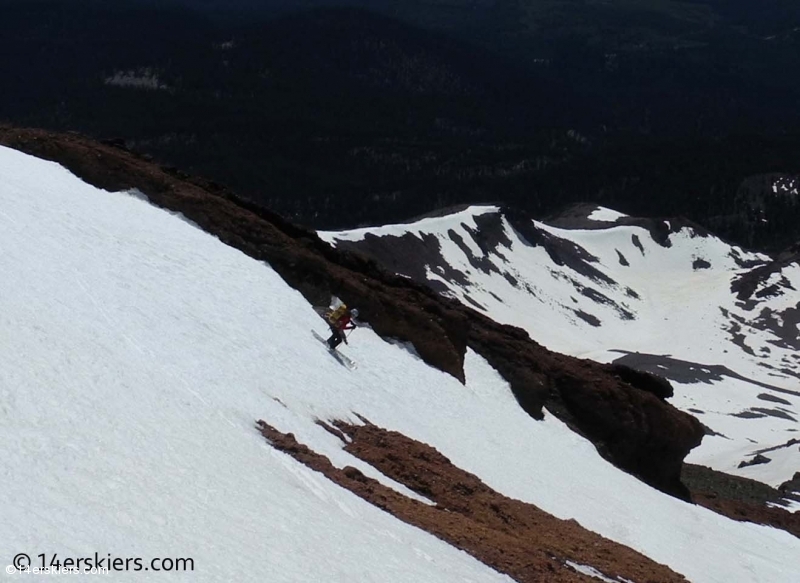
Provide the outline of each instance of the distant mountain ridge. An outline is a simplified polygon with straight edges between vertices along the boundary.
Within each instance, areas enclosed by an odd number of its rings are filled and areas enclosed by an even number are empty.
[[[320,233],[339,249],[363,253],[398,274],[409,277],[500,322],[524,328],[533,339],[551,349],[582,358],[619,364],[668,378],[676,390],[669,402],[697,417],[707,429],[703,442],[687,459],[717,470],[761,481],[776,488],[789,483],[800,467],[798,424],[800,408],[800,254],[791,249],[777,260],[727,244],[700,226],[684,219],[640,219],[587,203],[576,206],[542,223],[518,211],[489,206],[475,207],[411,223],[339,232]]]

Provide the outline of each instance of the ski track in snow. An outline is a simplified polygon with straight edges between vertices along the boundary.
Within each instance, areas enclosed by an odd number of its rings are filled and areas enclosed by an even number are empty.
[[[425,365],[407,349],[377,337],[367,327],[354,332],[346,352],[363,365],[353,372],[336,363],[308,332],[325,327],[308,303],[266,264],[257,262],[176,217],[128,194],[102,192],[83,183],[58,166],[0,147],[0,396],[0,506],[1,563],[18,552],[59,554],[62,558],[111,554],[116,557],[192,557],[196,571],[167,576],[180,581],[509,581],[484,565],[430,535],[402,523],[270,447],[252,425],[259,417],[342,465],[353,465],[403,490],[341,449],[341,443],[314,422],[318,419],[358,420],[354,413],[436,447],[456,465],[481,477],[491,487],[636,549],[698,582],[796,583],[800,567],[800,541],[783,531],[734,521],[661,494],[603,461],[592,446],[550,415],[538,423],[521,411],[504,380],[478,354],[466,354],[467,385]],[[114,580],[162,580],[165,574],[116,573]]]

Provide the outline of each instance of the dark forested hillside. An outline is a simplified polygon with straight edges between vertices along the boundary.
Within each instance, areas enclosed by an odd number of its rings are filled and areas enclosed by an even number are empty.
[[[0,120],[121,139],[127,147],[188,171],[204,174],[295,220],[322,228],[401,220],[452,203],[502,200],[544,215],[575,200],[592,200],[639,214],[684,214],[745,245],[777,250],[800,238],[795,176],[800,175],[800,41],[798,7],[785,1],[750,2],[629,0],[611,3],[544,0],[477,1],[443,0],[352,2],[371,9],[325,7],[327,0],[222,3],[215,0],[129,0],[111,3],[92,0],[0,0]]]

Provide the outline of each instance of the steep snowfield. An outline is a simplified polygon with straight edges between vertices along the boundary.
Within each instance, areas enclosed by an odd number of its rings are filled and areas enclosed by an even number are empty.
[[[0,148],[0,246],[3,250],[0,289],[0,455],[4,461],[0,476],[0,535],[3,567],[19,552],[76,557],[189,557],[195,560],[195,573],[183,574],[181,580],[222,581],[421,581],[506,580],[467,555],[396,520],[269,447],[253,428],[255,416],[292,420],[292,414],[272,400],[272,395],[318,395],[296,414],[295,426],[308,428],[318,406],[321,414],[353,380],[308,333],[319,321],[306,302],[269,269],[179,219],[129,195],[104,193],[82,183],[57,166]],[[129,573],[130,580],[148,579],[144,573]]]
[[[531,244],[496,207],[472,207],[457,213],[407,224],[320,235],[329,242],[375,253],[407,275],[413,275],[413,257],[403,257],[404,249],[426,248],[425,276],[432,286],[499,321],[525,328],[533,339],[556,351],[605,362],[617,361],[669,377],[677,390],[672,404],[691,412],[714,431],[688,460],[778,486],[800,471],[800,444],[785,445],[800,437],[800,357],[797,324],[786,320],[800,305],[800,267],[793,265],[765,281],[751,303],[739,301],[731,289],[733,279],[769,258],[736,248],[687,226],[669,234],[667,247],[658,243],[644,226],[616,223],[626,215],[598,207],[582,220],[589,228],[559,228],[533,221],[526,223],[540,242]],[[771,463],[739,468],[739,463],[751,461],[760,450],[786,446],[765,455]],[[409,236],[420,240],[417,247],[409,247]]]
[[[476,354],[467,354],[467,385],[426,366],[406,348],[377,337],[368,328],[356,330],[346,352],[360,364],[354,372],[338,364],[310,333],[322,324],[310,305],[268,268],[136,196],[94,190],[57,166],[0,147],[0,455],[5,462],[0,473],[0,559],[8,565],[16,552],[59,554],[60,558],[110,554],[115,557],[192,557],[196,571],[169,576],[184,581],[471,581],[508,580],[431,536],[399,522],[269,447],[252,425],[260,417],[343,466],[349,463],[378,478],[377,472],[341,450],[341,443],[314,423],[318,419],[366,417],[377,424],[433,445],[459,466],[480,476],[491,487],[635,548],[698,582],[795,582],[800,571],[800,541],[783,531],[729,520],[711,512],[662,495],[603,461],[592,446],[552,417],[537,423],[520,410],[503,379]],[[157,581],[167,575],[142,572],[116,578]]]

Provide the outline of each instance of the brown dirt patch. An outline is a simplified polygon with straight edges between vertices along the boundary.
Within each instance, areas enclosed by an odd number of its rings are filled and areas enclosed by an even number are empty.
[[[345,450],[435,503],[431,506],[409,498],[367,477],[354,467],[335,468],[327,458],[298,443],[292,434],[281,433],[263,421],[257,422],[258,429],[273,446],[403,521],[423,529],[454,546],[467,552],[482,562],[520,582],[590,582],[598,579],[577,573],[565,561],[593,567],[609,577],[623,577],[635,583],[665,583],[686,581],[682,576],[627,547],[617,544],[585,529],[573,520],[560,520],[531,505],[507,497],[489,488],[477,477],[454,466],[451,461],[433,448],[398,433],[380,428],[366,421],[362,427],[340,422],[325,425],[335,434],[346,434],[350,441],[342,440]]]

